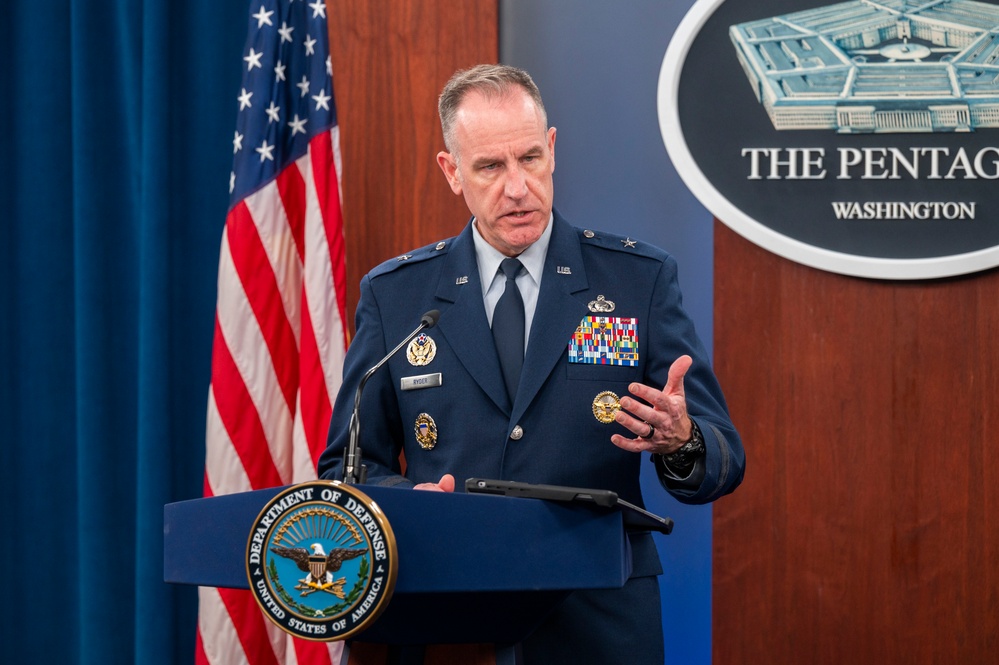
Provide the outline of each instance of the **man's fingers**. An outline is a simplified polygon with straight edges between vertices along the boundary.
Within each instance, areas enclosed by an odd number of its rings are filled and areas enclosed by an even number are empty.
[[[450,474],[445,474],[438,483],[420,483],[415,485],[413,489],[430,491],[453,492],[455,487],[455,478]]]
[[[685,375],[691,366],[693,361],[689,355],[682,355],[671,366],[669,370],[667,383],[663,392],[670,394],[683,394],[683,380]]]
[[[454,477],[450,474],[445,474],[438,483],[438,487],[445,492],[453,492],[455,487],[455,481]]]

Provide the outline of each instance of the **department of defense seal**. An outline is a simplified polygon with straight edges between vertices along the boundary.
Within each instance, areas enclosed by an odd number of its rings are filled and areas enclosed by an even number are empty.
[[[252,526],[247,546],[246,563],[250,589],[264,613],[271,621],[290,634],[310,640],[323,641],[343,640],[369,627],[386,607],[393,593],[398,565],[396,542],[391,526],[377,504],[355,487],[335,481],[315,481],[288,487],[277,494],[263,509]]]
[[[614,422],[615,413],[621,408],[618,397],[614,392],[608,391],[603,391],[596,396],[592,403],[592,409],[594,417],[600,422],[606,424]]]
[[[424,366],[429,364],[434,358],[436,354],[436,345],[433,339],[425,333],[422,333],[411,341],[407,349],[407,357],[410,363],[415,366]]]

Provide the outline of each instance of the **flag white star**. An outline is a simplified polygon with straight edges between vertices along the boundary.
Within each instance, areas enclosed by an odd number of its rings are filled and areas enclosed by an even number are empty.
[[[320,16],[325,19],[326,18],[325,9],[326,9],[323,0],[317,0],[309,5],[314,11],[313,18]]]
[[[286,65],[278,61],[274,69],[275,75],[277,80],[282,81],[286,80],[285,69],[286,71]]]
[[[248,71],[252,70],[254,66],[261,68],[262,66],[260,60],[264,52],[256,53],[252,47],[250,49],[249,55],[243,58],[248,64]]]
[[[239,111],[252,106],[250,99],[254,93],[248,92],[243,87],[241,90],[241,94],[238,98],[240,105]]]
[[[314,55],[314,47],[318,40],[312,38],[307,33],[304,43],[306,51],[306,55]]]
[[[230,175],[229,190],[230,195],[234,189],[235,183],[235,173],[231,171]]]
[[[269,122],[279,122],[279,115],[280,107],[276,106],[273,100],[272,100],[269,107],[265,111],[265,112],[269,118]]]
[[[265,138],[260,147],[255,149],[260,155],[260,161],[263,162],[266,160],[274,161],[273,151],[275,147],[274,145],[268,145]]]
[[[250,15],[258,20],[258,29],[260,28],[265,24],[269,25],[273,25],[270,19],[270,17],[275,11],[266,12],[264,7],[262,4],[259,11],[257,14]]]
[[[298,115],[295,113],[293,120],[287,123],[292,130],[292,137],[298,133],[307,133],[304,126],[308,121],[308,119],[299,119]]]
[[[312,99],[316,101],[316,110],[322,108],[326,110],[330,110],[328,103],[332,96],[325,96],[325,89],[323,88],[318,95],[312,97]]]
[[[308,94],[309,88],[309,81],[303,74],[302,81],[295,86],[298,87],[301,89],[301,98]]]
[[[328,76],[332,76],[332,70],[331,57],[327,55],[326,62],[326,68],[327,74]]]
[[[291,34],[295,28],[291,26],[288,26],[286,22],[282,22],[282,27],[278,31],[281,37],[281,42],[292,42],[292,38]]]
[[[242,149],[242,140],[244,137],[237,130],[234,135],[233,146],[233,151],[235,155],[238,152]]]

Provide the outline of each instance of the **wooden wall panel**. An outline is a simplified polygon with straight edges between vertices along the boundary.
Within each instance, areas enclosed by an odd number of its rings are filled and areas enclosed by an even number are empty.
[[[896,282],[851,278],[804,267],[760,249],[716,221],[715,242],[715,363],[747,451],[746,481],[736,493],[717,502],[714,513],[713,661],[718,665],[749,663],[994,663],[999,642],[999,429],[999,270],[944,281]]]
[[[496,62],[498,55],[497,0],[391,0],[340,0],[328,3],[331,55],[343,160],[342,178],[348,288],[348,309],[352,328],[360,278],[374,265],[408,250],[458,233],[470,215],[462,200],[451,192],[434,159],[443,145],[436,109],[437,95],[454,70],[483,62]]]

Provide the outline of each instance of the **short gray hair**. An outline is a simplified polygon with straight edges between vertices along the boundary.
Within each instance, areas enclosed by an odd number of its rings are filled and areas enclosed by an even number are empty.
[[[530,75],[522,69],[502,64],[483,64],[455,72],[445,85],[439,97],[438,106],[445,146],[449,152],[454,153],[454,124],[458,109],[467,94],[476,91],[488,97],[500,96],[508,92],[511,88],[520,87],[531,97],[541,115],[542,121],[547,131],[547,116],[540,92]]]

